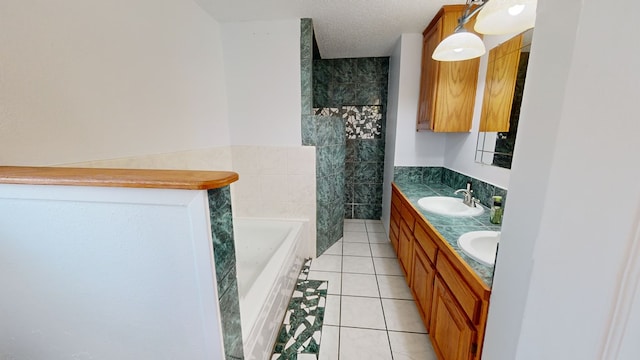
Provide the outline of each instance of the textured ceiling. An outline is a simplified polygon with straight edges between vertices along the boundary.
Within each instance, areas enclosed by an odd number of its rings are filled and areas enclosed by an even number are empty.
[[[195,0],[219,22],[254,21],[299,18],[312,18],[316,37],[322,58],[373,57],[390,55],[396,41],[402,33],[421,33],[443,4],[460,4],[466,1],[446,0],[273,0]]]

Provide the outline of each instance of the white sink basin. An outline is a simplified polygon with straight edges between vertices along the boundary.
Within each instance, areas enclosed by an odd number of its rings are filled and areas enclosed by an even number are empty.
[[[472,232],[468,232],[462,235],[458,239],[458,245],[464,253],[483,264],[493,266],[495,263],[496,252],[500,236],[500,232],[492,231],[474,231]]]
[[[479,205],[475,207],[471,207],[464,204],[462,199],[453,197],[431,196],[433,197],[424,197],[418,200],[418,205],[424,210],[438,214],[451,216],[464,217],[481,215],[485,210]]]

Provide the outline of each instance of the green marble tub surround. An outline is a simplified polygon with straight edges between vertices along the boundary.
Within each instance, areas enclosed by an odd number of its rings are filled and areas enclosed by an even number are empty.
[[[219,304],[225,354],[225,360],[244,359],[240,313],[238,287],[236,272],[236,262],[230,189],[227,185],[222,188],[207,190],[211,228],[217,285],[218,300]]]
[[[461,197],[453,194],[455,189],[444,184],[440,183],[427,184],[414,182],[417,178],[417,174],[412,177],[401,178],[394,181],[395,185],[410,202],[419,214],[423,216],[460,257],[484,282],[487,286],[491,287],[492,283],[494,267],[482,264],[463,253],[457,244],[457,240],[462,234],[472,231],[487,230],[500,231],[499,227],[489,221],[489,209],[482,205],[485,211],[482,215],[474,217],[454,217],[436,214],[424,210],[418,206],[418,200],[423,197],[432,196],[440,196]]]

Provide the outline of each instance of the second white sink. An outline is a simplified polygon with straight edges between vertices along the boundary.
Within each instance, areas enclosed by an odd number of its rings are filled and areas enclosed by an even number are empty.
[[[458,245],[463,252],[472,258],[486,265],[490,265],[491,266],[495,264],[495,259],[500,236],[500,232],[494,231],[471,231],[473,232],[468,232],[462,235],[458,238]]]
[[[424,197],[418,200],[418,205],[423,209],[430,212],[443,215],[463,217],[466,216],[476,216],[481,214],[485,211],[481,206],[471,207],[464,204],[462,199],[453,197],[437,196],[433,196],[429,197]]]

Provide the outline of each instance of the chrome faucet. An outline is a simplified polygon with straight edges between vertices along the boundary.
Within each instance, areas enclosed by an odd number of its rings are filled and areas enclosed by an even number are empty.
[[[454,194],[456,194],[463,193],[464,195],[463,203],[468,206],[472,207],[476,207],[476,205],[479,201],[473,197],[473,191],[471,188],[471,183],[472,182],[468,181],[466,187],[466,189],[459,189],[454,192]]]

